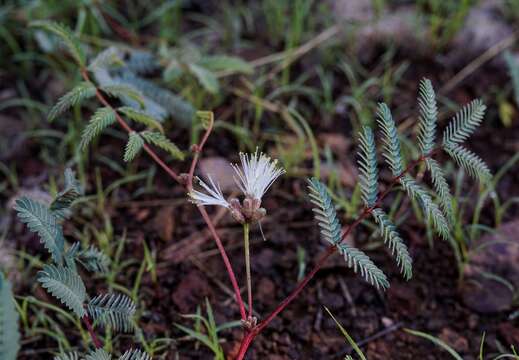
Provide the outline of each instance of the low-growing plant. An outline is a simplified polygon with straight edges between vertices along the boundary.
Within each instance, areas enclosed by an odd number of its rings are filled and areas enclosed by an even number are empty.
[[[382,270],[363,251],[343,241],[360,225],[370,217],[378,224],[378,232],[383,239],[404,278],[411,279],[413,270],[412,259],[405,242],[384,207],[386,198],[399,187],[419,206],[425,220],[442,239],[451,240],[450,226],[454,217],[453,200],[448,183],[437,157],[443,151],[470,175],[484,183],[492,177],[489,169],[477,155],[462,145],[481,123],[485,112],[485,105],[479,100],[474,100],[459,111],[444,130],[441,145],[436,143],[438,110],[433,86],[429,80],[422,80],[419,87],[418,105],[420,114],[418,139],[419,157],[412,160],[405,159],[398,130],[388,105],[382,103],[378,104],[377,123],[380,133],[377,137],[372,127],[365,126],[360,130],[358,155],[359,181],[364,208],[352,222],[343,228],[333,200],[325,184],[316,178],[308,179],[309,197],[323,240],[327,245],[326,250],[316,258],[314,265],[284,300],[279,303],[267,316],[257,320],[253,311],[253,299],[254,287],[251,266],[249,231],[251,226],[257,224],[261,227],[261,220],[269,213],[262,206],[265,194],[271,186],[285,171],[277,161],[258,151],[251,154],[240,154],[240,164],[233,164],[235,179],[241,198],[226,199],[216,181],[209,175],[205,181],[194,176],[204,146],[214,127],[213,112],[197,112],[196,117],[204,130],[199,142],[191,146],[192,159],[185,173],[176,172],[156,153],[156,147],[175,160],[184,160],[185,154],[163,132],[162,121],[146,99],[145,91],[129,83],[102,83],[99,72],[105,73],[114,65],[126,63],[116,49],[103,51],[88,64],[81,42],[66,27],[53,23],[40,23],[34,25],[60,36],[78,66],[83,82],[62,97],[50,112],[51,119],[90,98],[96,98],[102,106],[97,109],[83,132],[81,146],[84,150],[107,127],[117,124],[128,133],[128,141],[124,150],[124,161],[131,161],[144,150],[177,184],[185,188],[189,200],[195,204],[206,224],[218,248],[232,286],[243,326],[244,334],[236,359],[243,359],[254,340],[285,308],[293,302],[331,256],[338,253],[344,258],[346,265],[378,289],[385,290],[390,286],[389,280]],[[129,330],[132,326],[131,317],[135,308],[131,300],[121,295],[101,295],[88,301],[85,288],[76,266],[84,251],[74,245],[66,248],[60,224],[72,202],[80,193],[69,171],[65,188],[49,206],[25,198],[17,201],[17,211],[30,230],[37,232],[52,256],[52,264],[46,265],[39,276],[40,283],[85,322],[97,350],[90,356],[105,356],[92,324],[92,320],[119,330]],[[206,210],[206,206],[224,207],[243,228],[247,301],[243,301],[232,261],[228,256],[211,218]],[[376,140],[379,136],[382,144],[382,157],[388,166],[391,176],[385,187],[381,184]],[[419,166],[424,166],[430,176],[430,187],[418,182],[411,172]],[[116,101],[124,103],[121,107],[115,105]],[[200,189],[194,189],[197,182]]]
[[[77,242],[69,246],[64,236],[62,222],[70,216],[73,203],[82,195],[83,190],[71,170],[67,169],[64,175],[64,189],[48,204],[26,197],[17,198],[15,209],[20,220],[25,223],[30,231],[36,233],[49,253],[52,263],[44,265],[42,270],[38,274],[38,282],[50,294],[61,302],[65,308],[81,319],[89,334],[95,349],[86,355],[87,360],[102,360],[112,358],[106,351],[102,349],[103,345],[96,334],[95,327],[101,326],[117,332],[130,332],[134,330],[134,322],[133,318],[136,306],[132,299],[123,294],[113,293],[105,293],[89,298],[78,265],[82,266],[88,272],[106,273],[110,264],[110,259],[93,245],[83,249]],[[118,359],[125,360],[140,360],[151,359],[148,355],[138,350],[128,350]],[[57,360],[78,359],[79,353],[73,352],[56,356]]]

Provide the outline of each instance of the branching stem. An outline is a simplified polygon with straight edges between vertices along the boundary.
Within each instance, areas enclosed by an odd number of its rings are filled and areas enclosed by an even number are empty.
[[[294,290],[283,300],[279,304],[269,315],[249,332],[247,332],[242,340],[236,360],[243,360],[247,352],[255,337],[271,323],[273,319],[289,305],[299,294],[313,278],[326,262],[337,250],[337,245],[330,245],[321,256],[311,271],[299,282]],[[399,175],[392,178],[387,188],[379,197],[375,205],[369,208],[365,208],[363,212],[350,224],[342,235],[340,243],[366,218],[369,216],[374,209],[381,206],[383,200],[391,191],[401,178],[407,174],[411,170],[429,158],[433,157],[441,149],[435,149],[427,155],[410,162],[403,172]]]
[[[190,169],[188,174],[187,183],[173,170],[165,163],[160,158],[152,148],[146,144],[142,147],[150,157],[173,179],[181,185],[185,186],[187,191],[193,190],[193,182],[194,172],[201,152],[213,128],[213,121],[211,121],[202,138],[199,144],[195,144],[193,147],[194,156],[190,166]],[[241,291],[235,274],[224,247],[208,214],[203,206],[197,206],[198,209],[207,225],[220,253],[233,288],[242,320],[246,320],[245,305],[241,296]],[[126,132],[130,133],[134,131],[126,122],[107,100],[95,83],[91,81],[87,69],[81,69],[81,74],[84,80],[92,84],[96,87],[96,96],[100,103],[114,111],[118,123]]]

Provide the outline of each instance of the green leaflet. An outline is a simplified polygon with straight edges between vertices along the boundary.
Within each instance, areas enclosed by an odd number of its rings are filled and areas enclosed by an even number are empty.
[[[469,150],[459,145],[455,144],[448,144],[444,149],[456,162],[460,166],[464,168],[472,177],[484,183],[490,181],[492,175],[488,167],[480,157]]]
[[[318,206],[312,210],[320,228],[321,228],[321,234],[323,239],[331,244],[338,244],[341,240],[341,226],[336,214],[335,207],[325,185],[316,179],[314,178],[308,180],[309,186],[308,185],[310,199],[311,203]]]
[[[124,65],[124,63],[122,59],[122,55],[119,49],[115,47],[109,47],[102,51],[89,63],[88,68],[90,71],[94,71],[107,68],[115,64]]]
[[[144,112],[139,110],[137,110],[131,107],[125,106],[126,107],[121,107],[117,109],[118,112],[124,115],[130,119],[134,121],[142,124],[148,127],[158,129],[161,133],[165,132],[162,126],[156,119]]]
[[[375,205],[378,195],[378,179],[377,160],[376,147],[373,132],[370,127],[364,127],[359,137],[359,144],[360,150],[358,154],[359,158],[358,164],[359,170],[359,175],[362,198],[366,207],[371,207]]]
[[[486,107],[481,100],[477,99],[462,108],[448,125],[444,131],[443,136],[443,147],[462,143],[469,137],[482,122],[486,109]]]
[[[20,345],[20,336],[18,326],[18,313],[16,310],[11,285],[4,277],[0,271],[0,358],[3,360],[16,360]]]
[[[72,107],[77,105],[81,103],[86,99],[94,97],[96,93],[96,88],[92,83],[88,82],[81,82],[70,91],[61,97],[55,105],[51,109],[48,115],[48,120],[52,121],[60,115]]]
[[[386,276],[371,260],[365,253],[358,249],[346,244],[339,244],[338,247],[339,252],[344,256],[348,267],[352,268],[355,273],[360,272],[361,276],[369,283],[378,289],[382,288],[382,290],[389,288],[389,283]]]
[[[90,247],[84,250],[79,251],[77,255],[77,259],[88,271],[102,273],[107,273],[111,262],[110,258],[104,253],[95,247],[96,246],[91,245]]]
[[[128,296],[120,294],[105,294],[103,295],[98,295],[89,302],[87,306],[87,311],[93,320],[101,322],[103,325],[112,327],[116,331],[129,332],[133,330],[133,318],[136,308],[135,304]]]
[[[448,239],[450,236],[450,232],[448,223],[445,217],[436,203],[434,203],[429,193],[418,184],[415,179],[408,175],[405,175],[399,179],[402,186],[407,192],[411,198],[417,200],[422,207],[428,221],[431,221],[436,232],[444,239]]]
[[[184,160],[185,154],[172,142],[163,134],[161,133],[150,131],[144,131],[140,133],[140,134],[147,143],[152,144],[164,150],[170,154],[174,158],[180,160]]]
[[[45,247],[50,253],[54,262],[61,264],[64,248],[64,238],[61,225],[58,222],[57,218],[46,205],[26,197],[22,197],[16,201],[15,209],[20,220],[27,225],[28,229],[32,232],[36,232]]]
[[[421,151],[423,156],[427,156],[433,150],[435,138],[437,117],[438,113],[435,93],[430,80],[426,79],[422,79],[420,83],[418,103],[420,112],[420,123],[418,139]]]
[[[112,84],[108,85],[100,86],[100,90],[112,97],[115,97],[123,100],[126,98],[130,99],[138,103],[142,107],[144,107],[144,101],[142,93],[133,87],[129,86],[125,84]]]
[[[85,55],[82,47],[78,39],[74,33],[66,26],[55,22],[47,21],[33,21],[30,25],[34,27],[40,28],[47,31],[57,35],[60,39],[65,45],[72,56],[81,69],[85,64]]]
[[[454,219],[454,211],[452,205],[453,201],[449,186],[445,177],[443,170],[438,162],[432,158],[428,158],[425,162],[428,169],[431,175],[433,185],[443,211],[447,219],[452,223]]]
[[[389,108],[386,104],[380,102],[376,119],[384,137],[383,141],[384,143],[384,151],[383,155],[389,165],[394,176],[400,176],[404,170],[403,159],[401,153],[401,148],[400,141],[396,127]]]
[[[96,111],[92,116],[89,122],[83,131],[81,139],[80,148],[84,151],[90,143],[106,128],[110,126],[116,122],[116,116],[115,112],[112,108],[108,107],[100,107]]]
[[[391,253],[395,256],[397,264],[399,267],[406,280],[409,280],[412,276],[412,259],[404,242],[398,233],[395,225],[391,221],[385,212],[381,209],[377,208],[372,211],[372,215],[375,219],[379,226],[382,237],[385,243],[391,251]]]
[[[129,134],[129,138],[125,148],[124,159],[125,163],[126,162],[132,161],[141,150],[144,144],[144,141],[140,135],[134,131],[133,131]]]
[[[56,197],[50,205],[50,210],[58,215],[63,215],[63,211],[69,208],[75,200],[81,196],[83,192],[83,190],[79,182],[75,177],[75,173],[69,168],[67,168],[64,173],[65,181],[64,188]]]
[[[38,280],[45,289],[79,317],[83,317],[86,313],[83,304],[86,298],[86,291],[84,283],[78,273],[71,269],[63,266],[45,265],[42,270],[38,273]]]
[[[143,351],[139,350],[127,350],[123,355],[119,357],[119,360],[150,360],[153,358]]]
[[[348,267],[352,268],[356,273],[360,272],[361,276],[368,282],[375,287],[385,289],[390,286],[385,275],[369,258],[368,256],[358,249],[345,244],[341,244],[341,226],[336,214],[335,208],[330,196],[325,185],[314,178],[309,180],[309,195],[312,203],[318,207],[313,209],[315,218],[318,222],[321,232],[322,238],[331,244],[336,245],[338,250],[344,257]]]

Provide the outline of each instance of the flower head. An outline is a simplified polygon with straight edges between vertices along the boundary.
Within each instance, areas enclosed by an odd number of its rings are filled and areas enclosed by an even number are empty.
[[[230,208],[230,204],[224,197],[220,187],[217,183],[214,182],[210,175],[208,175],[209,185],[207,184],[199,178],[197,178],[200,185],[204,188],[207,193],[195,190],[191,190],[188,194],[192,202],[198,205],[204,205],[202,206],[211,205],[216,205],[221,206],[226,208]]]
[[[277,160],[273,160],[268,156],[257,151],[253,154],[248,154],[240,153],[241,168],[236,164],[232,164],[234,170],[237,176],[234,178],[236,183],[245,195],[246,196],[256,200],[260,200],[276,179],[285,172],[285,170],[277,167]]]

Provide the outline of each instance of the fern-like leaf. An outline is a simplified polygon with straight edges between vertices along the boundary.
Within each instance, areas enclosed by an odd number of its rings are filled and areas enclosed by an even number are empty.
[[[123,100],[127,98],[132,100],[138,103],[140,107],[144,107],[144,101],[142,93],[134,88],[130,86],[123,84],[112,84],[108,85],[102,86],[99,89],[108,95]]]
[[[410,197],[418,201],[421,206],[428,221],[431,221],[436,232],[444,239],[448,239],[450,236],[449,225],[444,215],[436,203],[434,203],[429,193],[418,184],[415,179],[408,175],[406,175],[400,178],[400,182],[403,188],[406,190]]]
[[[94,97],[96,93],[96,88],[92,83],[88,82],[81,82],[70,91],[61,97],[55,105],[51,109],[48,115],[48,120],[52,121],[60,115],[72,107],[77,105],[81,103],[86,99]]]
[[[116,122],[116,118],[115,113],[113,109],[109,107],[103,107],[96,110],[96,111],[92,116],[89,122],[83,131],[82,134],[80,146],[83,150],[106,128],[110,126]]]
[[[492,175],[488,167],[485,163],[479,156],[467,149],[459,145],[455,144],[450,144],[444,148],[447,153],[455,160],[458,165],[464,168],[467,173],[476,179],[482,182],[487,182],[491,179]]]
[[[89,71],[96,71],[100,69],[104,69],[109,67],[114,64],[124,65],[121,52],[118,48],[114,47],[109,47],[101,52],[92,60],[88,66]]]
[[[403,240],[398,233],[395,225],[391,221],[386,213],[382,209],[378,208],[372,211],[372,215],[379,226],[381,234],[384,240],[384,242],[388,247],[395,258],[398,265],[405,279],[408,280],[412,277],[412,259],[409,254],[408,249]]]
[[[0,271],[0,358],[3,360],[16,360],[20,345],[19,343],[20,337],[18,326],[18,314],[16,310],[12,291],[10,283],[6,280]]]
[[[179,148],[164,135],[161,133],[150,131],[144,131],[140,133],[140,134],[147,143],[152,144],[164,150],[170,154],[174,158],[180,160],[184,160],[185,155]]]
[[[128,70],[134,73],[139,74],[148,74],[160,68],[160,64],[156,57],[150,52],[142,50],[130,49],[128,52],[128,58],[126,62],[126,66]]]
[[[85,55],[81,44],[75,34],[66,26],[55,22],[47,21],[35,21],[31,23],[31,26],[39,28],[52,33],[58,36],[61,41],[63,42],[78,65],[82,68],[85,64]]]
[[[145,351],[137,350],[129,350],[119,357],[119,360],[152,360],[151,356],[144,352]]]
[[[422,155],[427,156],[433,150],[435,138],[437,117],[438,113],[435,93],[431,81],[427,79],[422,79],[420,83],[418,103],[420,111],[420,123],[418,139]]]
[[[61,354],[54,357],[53,360],[79,360],[79,354],[76,352],[69,352],[67,353]]]
[[[65,213],[63,211],[69,208],[76,199],[80,197],[83,192],[83,190],[79,182],[75,177],[75,173],[69,168],[67,168],[64,173],[65,181],[64,188],[56,197],[52,202],[50,206],[50,210],[59,215],[63,215]]]
[[[429,158],[425,160],[427,168],[430,172],[434,189],[439,199],[440,205],[446,217],[451,223],[454,219],[454,213],[452,205],[453,201],[449,186],[445,177],[443,170],[438,162],[435,159]]]
[[[109,269],[110,263],[111,261],[109,257],[101,251],[92,245],[88,249],[79,251],[77,255],[77,259],[88,271],[102,273],[107,273]]]
[[[111,360],[111,355],[104,350],[102,349],[97,349],[93,351],[86,355],[85,360]]]
[[[360,176],[359,174],[362,198],[366,207],[371,207],[375,205],[378,195],[378,181],[377,160],[376,147],[373,132],[370,127],[364,127],[359,138],[359,148],[360,146],[358,166],[359,165]]]
[[[443,134],[443,143],[444,147],[449,145],[462,143],[464,141],[470,136],[481,123],[485,113],[486,107],[481,100],[477,99],[462,108],[448,125]]]
[[[78,273],[71,269],[63,266],[45,265],[42,271],[38,272],[38,280],[45,289],[79,317],[83,317],[86,313],[84,309],[83,304],[86,298],[86,291],[84,283]]]
[[[372,261],[364,252],[354,247],[344,244],[339,244],[338,247],[339,252],[343,255],[348,266],[353,269],[355,273],[360,272],[361,276],[369,283],[378,289],[382,288],[384,290],[390,286],[386,276]]]
[[[403,173],[404,169],[403,161],[401,153],[401,148],[400,141],[396,127],[389,108],[385,103],[379,103],[377,121],[382,131],[384,138],[383,140],[384,144],[384,151],[383,155],[391,169],[393,176],[399,176]]]
[[[158,129],[161,133],[165,132],[162,126],[156,119],[144,112],[131,107],[125,106],[117,109],[118,112],[124,115],[130,119],[134,121],[142,124],[148,127]]]
[[[120,294],[105,294],[103,295],[98,295],[89,302],[87,306],[87,311],[94,320],[99,321],[106,326],[106,325],[110,326],[117,331],[130,332],[134,329],[132,318],[134,316],[136,307],[133,301],[128,296]]]
[[[46,205],[26,197],[22,197],[16,201],[15,209],[20,220],[25,223],[30,231],[37,233],[44,246],[50,253],[54,261],[60,265],[62,262],[62,257],[64,249],[64,238],[61,225],[58,222],[57,218]]]
[[[308,185],[310,201],[317,207],[312,209],[315,217],[321,230],[322,239],[336,246],[341,240],[341,226],[337,216],[335,208],[326,186],[316,179],[314,178],[308,180],[309,186]]]
[[[166,117],[168,114],[172,116],[180,126],[189,127],[194,119],[196,110],[191,104],[179,96],[166,89],[160,87],[150,81],[146,80],[131,73],[126,73],[118,80],[134,88],[144,94],[146,94],[145,98],[146,102],[146,111],[156,118]]]
[[[133,131],[129,134],[129,138],[125,148],[124,159],[125,163],[133,160],[141,150],[144,144],[144,141],[140,135],[134,131]]]

